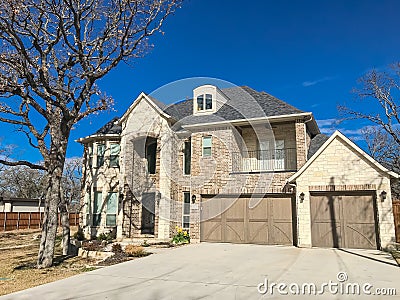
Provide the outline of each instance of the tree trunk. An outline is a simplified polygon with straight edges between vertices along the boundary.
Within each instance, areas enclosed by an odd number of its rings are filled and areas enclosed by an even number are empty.
[[[45,207],[39,251],[37,265],[38,268],[46,268],[52,266],[54,257],[58,220],[58,210],[62,201],[62,179],[64,163],[65,163],[66,149],[69,134],[60,130],[52,128],[51,135],[51,147],[50,154],[47,161],[44,162],[47,169],[47,190],[45,202]]]
[[[55,175],[60,167],[55,167],[53,171],[48,173],[48,184],[46,197],[45,202],[45,208],[42,227],[42,234],[41,238],[39,251],[37,264],[38,268],[46,268],[52,266],[54,254],[57,229],[58,217],[58,209],[60,198],[60,191],[61,177]]]
[[[70,234],[69,213],[65,199],[61,201],[60,208],[61,221],[62,229],[62,243],[63,255],[70,255]]]

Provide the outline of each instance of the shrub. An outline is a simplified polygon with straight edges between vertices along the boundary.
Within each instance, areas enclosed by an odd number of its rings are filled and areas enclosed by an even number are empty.
[[[78,231],[74,233],[73,238],[79,241],[83,241],[85,239],[82,227],[78,227]]]
[[[144,242],[140,245],[143,247],[148,247],[151,245],[146,241],[148,240],[144,240]]]
[[[117,253],[121,253],[123,252],[121,244],[117,243],[115,244],[113,244],[112,247],[112,252]]]
[[[102,233],[98,235],[97,240],[102,241],[106,241],[107,243],[112,241],[113,239],[112,233],[110,232],[106,233]]]
[[[150,254],[146,252],[142,246],[138,246],[130,244],[125,247],[125,253],[132,257],[141,257],[149,255]]]
[[[99,251],[103,248],[100,241],[96,241],[96,240],[94,241],[84,241],[82,244],[82,249],[90,251]]]
[[[176,235],[172,238],[172,243],[177,244],[181,244],[190,243],[190,238],[189,234],[187,230],[183,230],[182,228],[178,227],[177,226],[177,231]]]

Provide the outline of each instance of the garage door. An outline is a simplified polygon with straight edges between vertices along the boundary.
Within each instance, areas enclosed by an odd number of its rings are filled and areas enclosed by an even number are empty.
[[[317,194],[311,194],[310,202],[311,208],[311,221],[312,245],[322,247],[351,248],[377,249],[376,236],[376,232],[375,203],[373,194],[358,193],[354,194],[330,193],[321,193]]]
[[[292,198],[263,198],[258,201],[251,200],[245,197],[235,198],[220,198],[209,201],[209,198],[202,197],[202,219],[200,231],[201,241],[214,242],[243,243],[293,245],[292,202]],[[225,206],[226,210],[221,214],[213,216],[212,212],[218,211],[223,211]]]

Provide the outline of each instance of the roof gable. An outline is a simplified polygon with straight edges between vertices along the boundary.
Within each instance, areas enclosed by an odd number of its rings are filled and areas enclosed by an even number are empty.
[[[380,171],[386,173],[390,176],[399,179],[400,175],[393,172],[384,167],[370,156],[354,143],[345,136],[338,130],[333,133],[331,137],[327,140],[323,144],[306,163],[302,168],[301,168],[293,175],[288,179],[288,182],[293,182],[305,172],[312,164],[329,146],[334,140],[338,140],[347,145],[354,150],[361,156],[363,160],[369,162],[371,166]]]
[[[140,94],[135,100],[132,104],[119,120],[119,124],[121,124],[130,114],[134,109],[141,101],[145,101],[158,113],[165,118],[167,118],[168,119],[172,117],[164,111],[166,107],[165,104],[162,103],[156,99],[152,97],[147,95],[143,92],[140,93]]]

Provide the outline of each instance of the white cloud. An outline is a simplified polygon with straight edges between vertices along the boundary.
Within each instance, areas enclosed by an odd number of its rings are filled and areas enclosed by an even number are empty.
[[[317,123],[319,127],[323,127],[332,126],[339,124],[339,120],[334,118],[329,118],[331,119],[324,119],[316,120]]]
[[[307,87],[315,85],[319,83],[332,80],[336,78],[336,77],[331,76],[327,76],[316,80],[310,81],[304,81],[302,84],[303,87]]]

